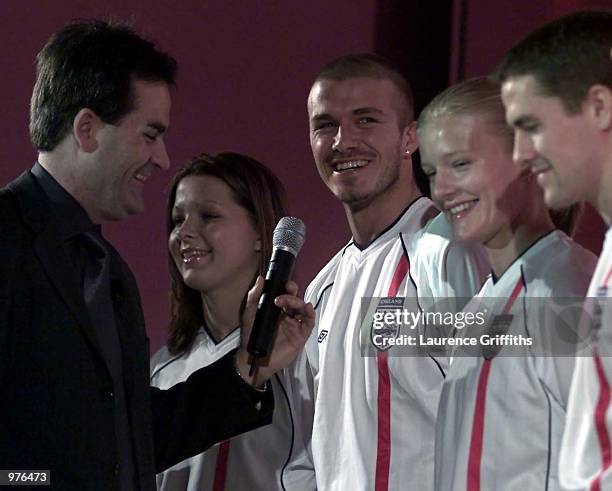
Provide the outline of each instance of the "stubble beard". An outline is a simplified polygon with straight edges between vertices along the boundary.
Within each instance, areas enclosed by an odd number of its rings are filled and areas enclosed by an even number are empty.
[[[395,185],[399,185],[399,177],[401,162],[401,157],[398,156],[394,164],[385,168],[384,173],[378,177],[376,183],[368,190],[360,191],[350,189],[337,198],[354,213],[359,212],[369,207],[376,201],[383,197]]]

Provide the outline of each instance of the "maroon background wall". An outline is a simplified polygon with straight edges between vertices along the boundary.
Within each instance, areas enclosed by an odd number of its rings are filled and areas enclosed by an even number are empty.
[[[27,0],[4,2],[0,10],[3,43],[0,47],[2,109],[0,157],[0,184],[5,184],[31,165],[36,157],[28,138],[28,106],[34,79],[34,57],[51,33],[72,19],[100,17],[131,20],[138,31],[155,40],[179,61],[178,88],[173,98],[172,120],[167,143],[173,166],[170,172],[149,183],[145,192],[147,208],[144,214],[105,227],[105,234],[117,247],[135,272],[141,291],[152,351],[163,345],[168,317],[166,251],[164,224],[165,185],[177,167],[193,156],[205,151],[211,153],[230,150],[251,155],[270,166],[286,185],[290,199],[291,211],[306,221],[308,237],[298,265],[298,277],[303,287],[333,253],[350,237],[342,209],[320,181],[310,154],[306,108],[306,99],[312,77],[321,66],[334,57],[351,52],[371,51],[374,45],[376,20],[376,2],[364,0],[299,2],[231,1],[104,1],[93,7],[87,1],[67,0],[50,3]]]
[[[0,186],[10,181],[34,162],[36,156],[28,140],[28,104],[34,80],[34,57],[52,32],[72,19],[98,17],[132,21],[138,31],[155,40],[179,61],[179,84],[173,98],[173,115],[167,143],[173,166],[169,172],[148,184],[145,194],[147,208],[144,214],[105,227],[105,233],[133,268],[141,290],[152,351],[163,345],[168,317],[166,251],[164,227],[165,186],[176,167],[203,151],[210,153],[231,150],[251,155],[270,166],[287,186],[292,213],[303,218],[307,225],[307,241],[298,264],[297,277],[303,287],[329,258],[350,236],[342,209],[319,180],[310,154],[305,103],[312,77],[323,64],[333,58],[350,52],[378,51],[402,65],[414,83],[418,108],[446,85],[448,75],[452,8],[463,7],[460,27],[464,42],[463,49],[455,49],[455,66],[461,66],[465,76],[488,72],[517,35],[552,17],[572,9],[577,4],[611,4],[600,2],[445,0],[430,2],[399,0],[323,0],[297,1],[183,0],[179,1],[109,0],[95,4],[82,0],[65,0],[53,2],[9,0],[0,5],[1,44],[0,48],[2,108],[0,158]]]

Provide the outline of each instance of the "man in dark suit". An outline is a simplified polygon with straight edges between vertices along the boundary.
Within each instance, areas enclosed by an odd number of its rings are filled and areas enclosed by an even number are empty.
[[[163,135],[169,123],[170,91],[176,75],[176,61],[126,27],[94,21],[71,24],[56,32],[38,55],[37,78],[31,105],[31,138],[39,153],[36,165],[0,191],[0,464],[0,469],[50,469],[53,489],[98,490],[154,489],[154,473],[204,449],[211,444],[270,421],[273,403],[270,391],[260,387],[274,371],[286,365],[303,345],[313,324],[313,309],[292,295],[280,296],[278,302],[290,315],[283,316],[282,334],[268,366],[261,367],[256,380],[247,376],[247,355],[244,347],[165,392],[148,387],[148,347],[137,285],[129,269],[114,248],[100,236],[99,222],[119,220],[143,210],[142,187],[151,175],[170,166]],[[246,328],[250,324],[261,284],[251,295],[243,319]]]

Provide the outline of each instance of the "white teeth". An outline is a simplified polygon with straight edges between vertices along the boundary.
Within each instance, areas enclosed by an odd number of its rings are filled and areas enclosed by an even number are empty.
[[[145,182],[147,179],[149,177],[141,174],[135,174],[133,178],[141,182]]]
[[[206,254],[205,251],[193,249],[189,249],[187,250],[181,251],[181,255],[183,259],[183,262],[187,263],[192,262],[197,260],[201,257]]]
[[[471,201],[454,206],[448,209],[451,214],[457,214],[470,208],[475,205],[475,201]]]
[[[349,169],[359,168],[364,166],[369,162],[366,160],[356,160],[354,161],[342,162],[335,165],[334,171],[341,171]]]
[[[538,174],[546,172],[550,169],[548,166],[533,166],[531,169],[532,174]]]

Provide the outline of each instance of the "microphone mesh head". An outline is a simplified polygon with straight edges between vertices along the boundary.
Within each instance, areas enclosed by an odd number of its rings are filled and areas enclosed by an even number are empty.
[[[305,224],[299,218],[293,217],[284,217],[279,220],[273,234],[273,248],[280,248],[288,251],[294,255],[297,256],[305,241]]]

